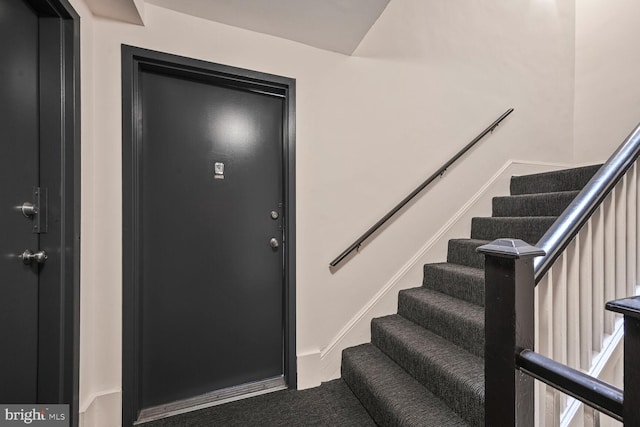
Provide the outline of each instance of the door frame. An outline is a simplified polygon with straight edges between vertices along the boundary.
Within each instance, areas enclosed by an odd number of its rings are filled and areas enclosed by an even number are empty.
[[[40,134],[39,140],[40,186],[48,188],[48,231],[40,234],[40,248],[48,251],[52,255],[44,268],[39,272],[38,299],[38,362],[37,399],[39,403],[70,404],[71,426],[78,426],[79,396],[80,242],[80,141],[80,17],[67,0],[25,0],[38,17],[39,36],[38,59]]]
[[[284,276],[284,376],[289,388],[297,388],[296,356],[295,227],[295,79],[288,78],[169,54],[122,44],[122,89],[123,169],[122,173],[123,211],[123,268],[122,393],[123,426],[129,426],[137,420],[140,409],[139,359],[140,327],[140,262],[139,225],[140,155],[142,134],[140,73],[144,70],[157,70],[165,74],[194,77],[213,84],[280,96],[284,99],[283,140],[283,172],[284,216],[283,220]]]

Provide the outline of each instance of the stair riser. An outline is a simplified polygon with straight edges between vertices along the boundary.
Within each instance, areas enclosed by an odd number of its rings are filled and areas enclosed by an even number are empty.
[[[493,209],[492,217],[512,217],[535,216],[558,216],[562,213],[579,192],[567,192],[530,196],[494,197],[492,203]]]
[[[341,373],[342,378],[348,385],[354,394],[360,401],[371,416],[375,420],[377,424],[390,425],[394,421],[384,409],[372,391],[372,387],[367,384],[365,373],[359,371],[355,361],[347,354],[343,353]]]
[[[510,186],[512,195],[541,193],[579,190],[583,188],[586,184],[597,171],[600,165],[586,167],[524,176],[512,177]]]
[[[557,218],[553,217],[533,217],[531,218],[472,218],[472,225],[471,238],[475,239],[492,240],[503,238],[511,238],[520,239],[530,244],[535,245]]]
[[[453,239],[448,242],[447,262],[461,265],[465,265],[474,268],[484,269],[484,255],[480,254],[476,251],[477,247],[488,242],[489,241],[483,241],[483,243],[476,243],[467,239]]]
[[[444,270],[430,264],[424,266],[423,286],[472,303],[477,305],[484,306],[484,280],[482,276],[480,277],[461,274],[454,271]]]
[[[464,317],[464,313],[454,313],[449,311],[431,307],[401,291],[399,294],[398,305],[398,314],[404,317],[442,337],[449,340],[457,345],[482,358],[484,354],[484,326],[473,322]]]
[[[342,367],[342,377],[352,391],[379,426],[400,426],[423,427],[439,426],[446,427],[461,427],[467,424],[458,416],[441,400],[435,396],[379,350],[370,344],[366,344],[350,348],[343,350]]]
[[[444,401],[449,406],[473,425],[482,425],[484,418],[484,391],[472,388],[466,378],[457,377],[442,369],[430,359],[413,351],[403,339],[395,336],[374,320],[372,324],[372,342],[392,359],[421,383]],[[449,363],[456,363],[450,359]],[[434,353],[433,358],[438,356]]]

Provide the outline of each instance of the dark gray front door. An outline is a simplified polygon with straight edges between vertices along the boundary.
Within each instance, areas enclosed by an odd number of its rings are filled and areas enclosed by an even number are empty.
[[[284,376],[284,323],[283,164],[284,98],[202,79],[152,70],[144,70],[139,74],[141,131],[139,150],[139,226],[141,322],[140,364],[141,408],[148,408],[226,388]]]
[[[38,17],[28,5],[19,0],[2,0],[0,4],[0,137],[0,354],[0,403],[23,403],[36,402],[37,392],[38,345],[38,284],[39,264],[24,265],[20,257],[25,249],[38,250],[39,242],[38,234],[33,233],[33,221],[22,213],[20,207],[23,203],[32,201],[33,187],[39,185],[38,50]]]

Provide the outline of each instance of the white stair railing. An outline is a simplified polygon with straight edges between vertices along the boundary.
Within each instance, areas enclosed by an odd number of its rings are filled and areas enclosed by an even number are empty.
[[[617,183],[582,226],[579,231],[543,275],[536,288],[536,351],[554,360],[621,387],[622,375],[620,361],[623,324],[621,315],[604,310],[605,302],[637,294],[640,248],[637,234],[640,229],[640,207],[638,162],[634,161]],[[538,426],[579,426],[622,425],[615,421],[542,383],[537,381],[536,392],[536,418]]]

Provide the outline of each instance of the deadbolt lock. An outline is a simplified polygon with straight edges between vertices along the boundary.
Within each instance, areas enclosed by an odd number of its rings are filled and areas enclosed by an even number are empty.
[[[27,218],[32,219],[32,232],[38,234],[43,233],[47,233],[48,229],[47,216],[47,200],[48,192],[46,188],[34,187],[33,190],[33,202],[24,202],[20,207],[22,214]]]
[[[26,217],[31,217],[37,214],[38,212],[38,207],[32,203],[28,202],[25,202],[21,207],[22,214]]]
[[[273,220],[277,220],[279,217],[279,213],[276,211],[271,211],[270,215]]]
[[[271,238],[269,242],[270,246],[274,249],[278,248],[279,244],[278,240],[275,238]]]

